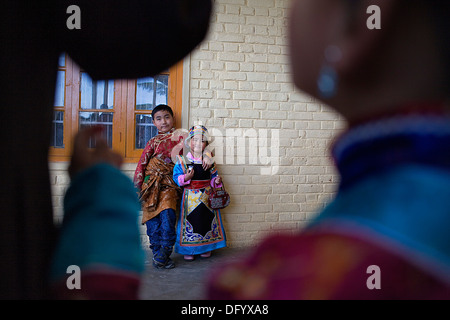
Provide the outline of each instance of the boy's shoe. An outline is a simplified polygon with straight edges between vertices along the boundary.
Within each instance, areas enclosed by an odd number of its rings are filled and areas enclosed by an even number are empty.
[[[175,264],[173,260],[169,258],[168,259],[165,266],[164,265],[164,269],[171,269],[175,267]]]
[[[170,269],[175,267],[175,266],[174,262],[170,259],[171,251],[172,253],[172,248],[168,247],[161,247],[159,251],[153,256],[153,266],[158,269]]]
[[[211,251],[204,253],[200,255],[202,258],[209,258],[211,255]]]
[[[164,263],[158,261],[153,258],[152,260],[153,266],[157,269],[163,269],[165,265]]]
[[[156,261],[158,260],[153,259],[153,266],[157,269],[171,269],[175,267],[175,263],[169,257],[164,263],[162,262]]]
[[[189,261],[193,261],[194,260],[194,256],[192,255],[184,255],[184,260]]]

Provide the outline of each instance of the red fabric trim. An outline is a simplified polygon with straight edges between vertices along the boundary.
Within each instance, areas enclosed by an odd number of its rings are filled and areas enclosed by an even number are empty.
[[[185,186],[186,189],[200,189],[205,188],[209,186],[210,186],[210,180],[194,180],[193,182],[192,180],[190,184]]]

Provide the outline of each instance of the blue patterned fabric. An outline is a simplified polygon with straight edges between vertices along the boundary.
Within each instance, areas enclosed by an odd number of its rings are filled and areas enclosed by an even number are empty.
[[[147,230],[147,234],[149,238],[151,251],[152,250],[154,259],[161,263],[165,263],[172,252],[173,247],[175,243],[176,237],[175,225],[176,223],[176,213],[172,208],[164,210],[158,215],[151,219],[146,222]]]
[[[406,117],[400,116],[369,123],[352,129],[339,139],[333,149],[333,156],[337,164],[341,177],[340,189],[344,189],[368,175],[371,175],[391,169],[398,165],[411,164],[418,164],[450,170],[450,150],[449,146],[450,132],[450,118],[436,115],[411,115]]]
[[[342,178],[337,197],[310,226],[329,226],[333,229],[368,238],[372,241],[379,243],[405,257],[413,262],[437,274],[450,284],[450,118],[443,116],[406,116],[380,121],[352,129],[338,140],[333,149],[333,154]],[[364,235],[365,231],[369,231],[371,236]]]

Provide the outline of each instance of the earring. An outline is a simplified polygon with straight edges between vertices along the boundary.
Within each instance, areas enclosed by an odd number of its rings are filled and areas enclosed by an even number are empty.
[[[341,59],[342,55],[340,48],[334,45],[331,45],[326,48],[324,53],[325,61],[321,69],[317,82],[318,92],[321,97],[325,99],[329,99],[335,96],[337,90],[338,76],[337,72],[331,65],[335,63]]]
[[[335,70],[331,67],[327,65],[325,65],[321,69],[317,83],[318,87],[319,96],[325,99],[329,99],[333,97],[336,93],[337,81],[337,74]]]

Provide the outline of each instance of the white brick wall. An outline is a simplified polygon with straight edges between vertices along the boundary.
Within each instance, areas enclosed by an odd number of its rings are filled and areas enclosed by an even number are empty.
[[[336,113],[296,90],[292,84],[289,64],[287,36],[287,19],[290,0],[216,0],[210,31],[207,39],[190,56],[190,100],[184,104],[189,107],[189,126],[199,123],[206,125],[210,131],[218,133],[222,144],[219,148],[219,173],[223,175],[226,185],[232,196],[232,204],[222,212],[230,244],[234,246],[250,246],[267,233],[281,230],[291,232],[304,226],[306,221],[314,217],[317,211],[332,198],[338,179],[331,162],[328,149],[333,137],[344,127],[344,123]],[[248,144],[243,147],[227,135],[227,130],[236,132],[240,128],[244,134],[246,129],[254,129],[259,137],[263,130],[273,133],[279,131],[278,168],[275,175],[261,175],[262,164],[257,153],[257,164],[252,164],[248,154],[243,162],[238,156],[239,150],[249,152]],[[271,140],[266,140],[267,146],[271,150]]]
[[[67,171],[68,164],[65,162],[53,162],[49,164],[50,178],[50,184],[51,184],[54,219],[55,223],[58,224],[62,221],[63,215],[63,202],[65,191],[67,190],[70,180]]]
[[[188,94],[183,96],[183,111],[184,123],[190,126],[200,123],[205,124],[213,135],[219,173],[223,176],[226,186],[232,197],[232,203],[222,214],[230,246],[239,247],[252,245],[270,232],[293,232],[303,227],[334,194],[338,179],[331,162],[328,149],[333,137],[344,127],[344,122],[332,110],[295,90],[292,84],[289,65],[287,41],[287,20],[289,0],[216,0],[210,31],[206,40],[186,60],[189,76],[182,85]],[[62,218],[62,199],[69,180],[65,171],[67,163],[50,163],[51,177],[56,221]],[[126,164],[123,171],[131,177],[134,172],[135,164]],[[148,244],[145,227],[141,227],[143,243]],[[242,136],[253,137],[253,150],[250,139],[242,140]],[[268,174],[267,170],[276,174]]]

